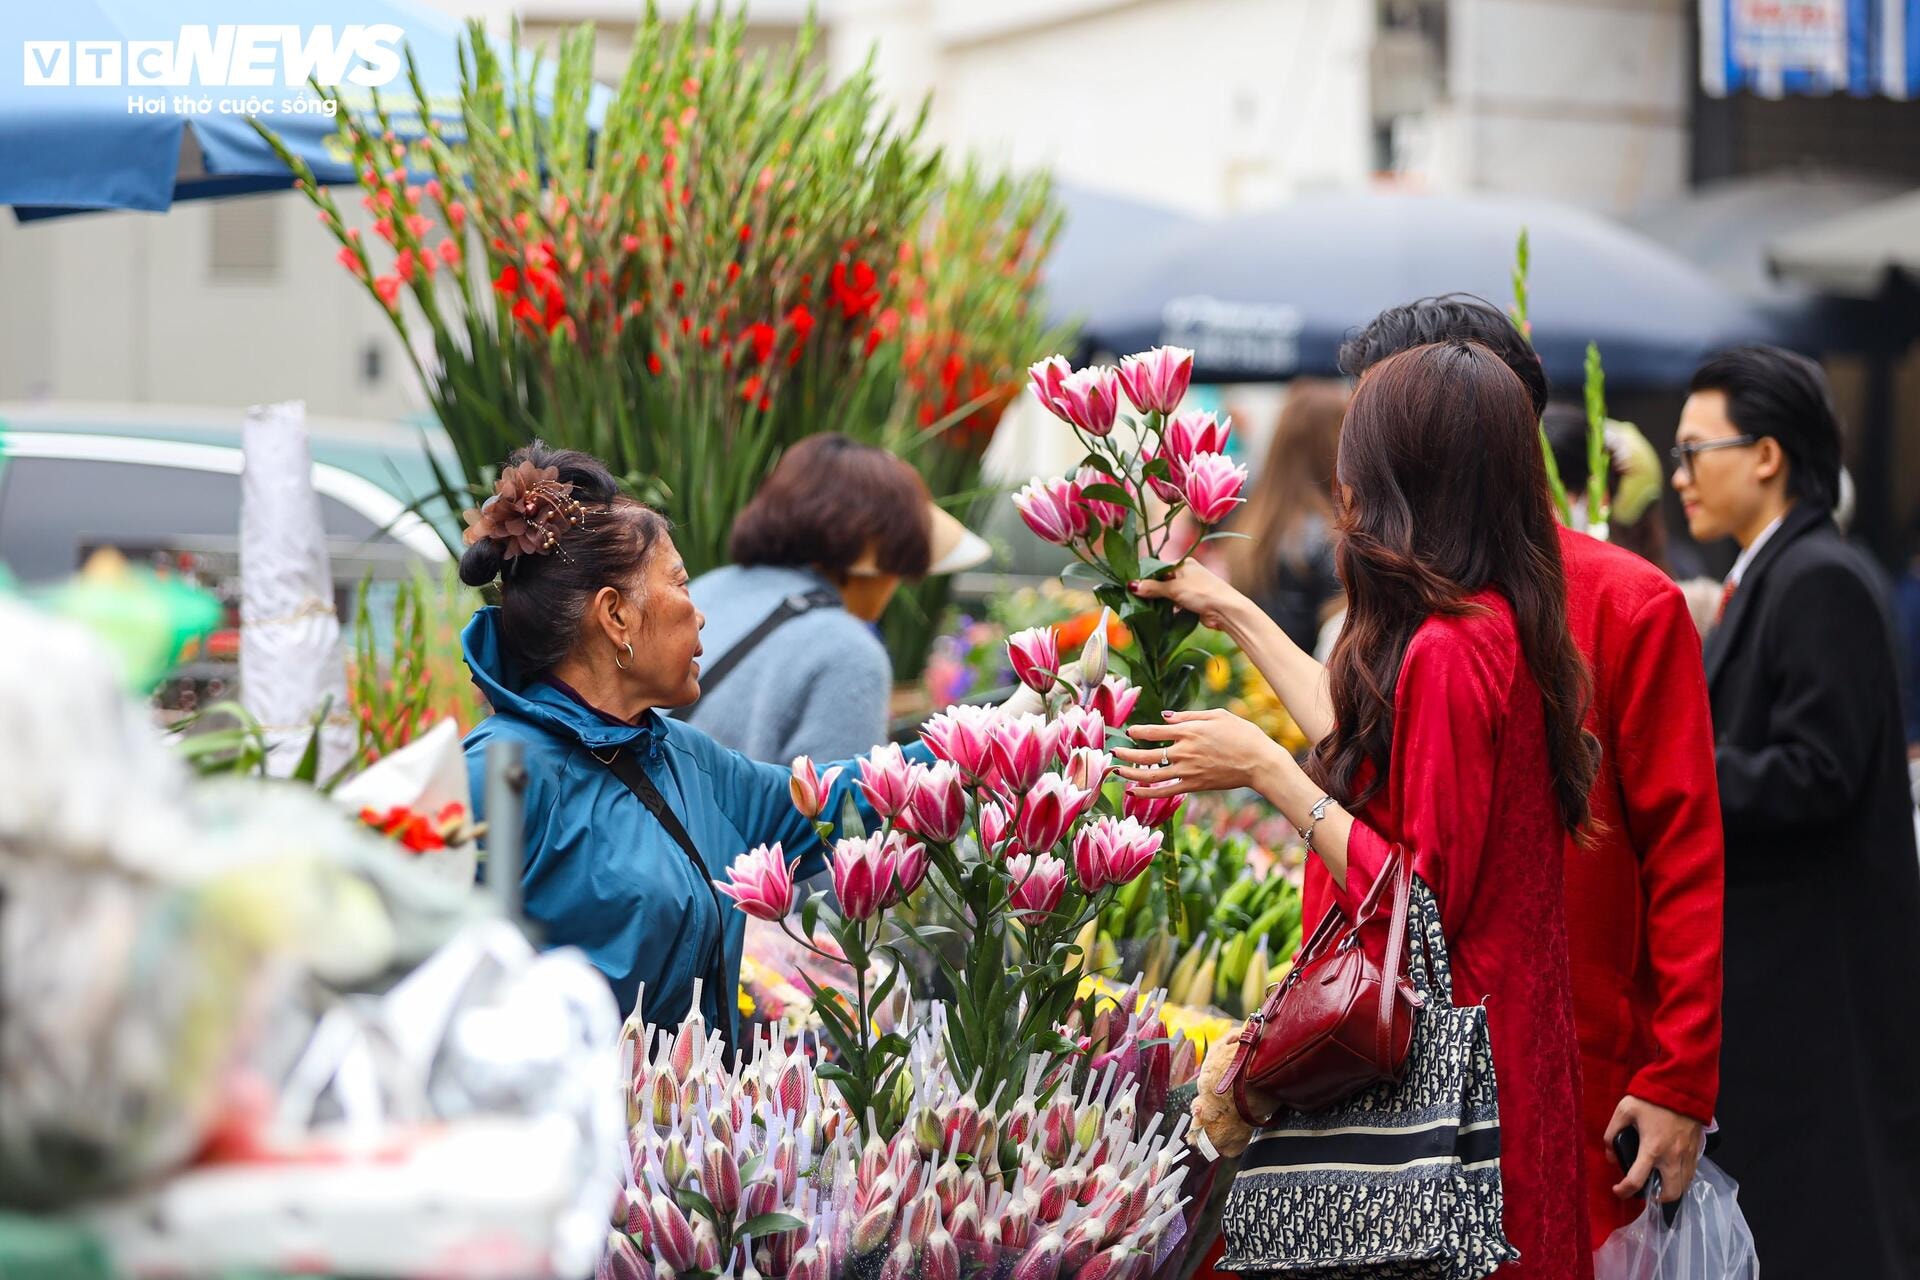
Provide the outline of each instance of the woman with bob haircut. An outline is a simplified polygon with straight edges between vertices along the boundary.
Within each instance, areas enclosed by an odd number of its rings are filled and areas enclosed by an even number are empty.
[[[685,717],[719,742],[759,760],[784,763],[801,754],[828,760],[862,752],[888,735],[891,663],[874,627],[901,583],[924,576],[933,562],[933,507],[926,485],[913,467],[887,451],[833,432],[807,437],[790,447],[732,525],[730,565],[702,575],[690,587],[694,601],[707,618],[708,676],[701,701]]]
[[[1351,914],[1399,844],[1435,898],[1451,958],[1455,1004],[1486,1003],[1498,1087],[1505,1233],[1521,1257],[1496,1275],[1585,1278],[1592,1274],[1581,1160],[1578,1062],[1569,974],[1563,855],[1565,835],[1585,825],[1598,748],[1583,728],[1590,678],[1568,630],[1563,572],[1533,406],[1523,382],[1482,344],[1446,340],[1386,357],[1359,381],[1341,433],[1337,465],[1336,558],[1349,601],[1348,621],[1325,669],[1300,650],[1246,597],[1190,560],[1166,580],[1134,583],[1138,595],[1166,598],[1237,639],[1316,745],[1305,767],[1251,723],[1220,710],[1168,713],[1168,724],[1135,726],[1141,748],[1119,750],[1120,772],[1145,797],[1252,786],[1278,806],[1308,842],[1306,930],[1336,902]]]

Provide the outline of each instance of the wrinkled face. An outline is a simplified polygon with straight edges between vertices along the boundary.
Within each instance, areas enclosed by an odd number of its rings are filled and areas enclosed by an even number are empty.
[[[1746,439],[1728,415],[1726,394],[1719,390],[1704,390],[1690,395],[1684,406],[1676,433],[1676,446],[1685,460],[1677,464],[1671,483],[1680,496],[1691,536],[1702,543],[1728,537],[1752,528],[1767,502],[1767,481],[1780,471],[1780,446],[1770,438],[1751,443],[1734,443]]]
[[[700,696],[698,660],[702,651],[699,634],[705,620],[688,593],[689,576],[680,555],[669,539],[661,539],[647,559],[639,582],[629,595],[641,604],[638,637],[635,642],[637,679],[646,685],[646,700],[660,706],[681,706],[692,702]]]

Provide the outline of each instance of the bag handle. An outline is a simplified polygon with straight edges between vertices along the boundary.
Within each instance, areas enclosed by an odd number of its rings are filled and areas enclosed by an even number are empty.
[[[1380,897],[1390,887],[1393,894],[1381,1001],[1377,1056],[1384,1061],[1391,1046],[1397,987],[1406,944],[1412,873],[1402,845],[1391,847],[1386,863],[1349,923],[1355,930],[1377,914]],[[1269,993],[1260,1010],[1246,1018],[1239,1033],[1234,1057],[1214,1091],[1217,1096],[1231,1092],[1238,1113],[1249,1125],[1266,1123],[1255,1116],[1247,1090],[1247,1065],[1269,1010],[1283,995],[1296,976],[1348,919],[1337,904],[1324,915],[1307,945],[1301,949],[1288,976]]]
[[[1391,848],[1381,879],[1376,881],[1369,895],[1369,901],[1379,892],[1383,880],[1391,878],[1393,885],[1393,904],[1382,981],[1376,1059],[1383,1062],[1389,1059],[1400,977],[1406,943],[1411,884],[1411,870],[1403,847],[1397,844]]]
[[[733,670],[765,640],[789,620],[817,609],[842,605],[842,597],[830,588],[818,587],[788,595],[752,630],[701,674],[701,697],[706,699]],[[662,713],[672,718],[685,719],[697,703],[685,707],[669,709]]]
[[[731,1065],[734,1057],[734,1040],[730,1002],[732,993],[726,970],[726,909],[691,836],[636,758],[621,748],[608,760],[595,756],[643,805],[669,834],[691,865],[697,880],[708,888],[716,914],[716,940],[707,968],[707,984],[718,1003],[717,1028],[722,1038],[724,1061]]]

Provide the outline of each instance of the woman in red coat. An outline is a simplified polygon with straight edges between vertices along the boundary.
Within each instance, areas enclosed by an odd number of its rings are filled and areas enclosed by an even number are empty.
[[[1255,786],[1309,837],[1309,893],[1354,907],[1366,893],[1392,845],[1403,844],[1438,904],[1453,963],[1455,1003],[1487,1003],[1500,1102],[1506,1234],[1522,1255],[1501,1277],[1588,1277],[1592,1272],[1581,1173],[1578,1064],[1568,966],[1563,837],[1585,823],[1598,746],[1581,726],[1590,691],[1586,669],[1568,633],[1563,573],[1530,399],[1519,379],[1483,345],[1447,341],[1385,359],[1360,381],[1341,436],[1338,564],[1351,601],[1347,625],[1324,673],[1299,651],[1253,653],[1254,660],[1285,658],[1268,676],[1317,746],[1305,770],[1254,725],[1221,711],[1170,714],[1171,724],[1134,729],[1145,748],[1119,751],[1123,774],[1147,796]],[[1168,597],[1230,635],[1256,634],[1245,598],[1191,562],[1166,581],[1135,584],[1140,595]]]

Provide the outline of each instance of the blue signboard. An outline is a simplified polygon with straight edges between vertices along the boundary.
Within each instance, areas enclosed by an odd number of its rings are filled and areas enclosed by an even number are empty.
[[[1920,96],[1920,0],[1699,0],[1702,86],[1713,97],[1744,91],[1766,97],[1848,95],[1905,99]]]

